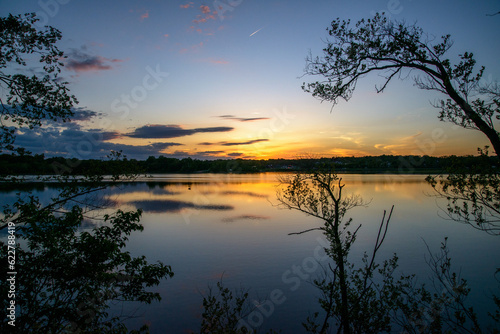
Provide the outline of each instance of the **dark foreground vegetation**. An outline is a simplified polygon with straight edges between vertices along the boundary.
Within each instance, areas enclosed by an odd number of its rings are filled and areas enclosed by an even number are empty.
[[[477,165],[480,159],[484,160],[484,157],[474,156],[450,156],[442,157],[420,156],[394,156],[390,155],[355,157],[288,159],[250,160],[239,159],[227,160],[201,160],[189,158],[180,159],[161,156],[157,157],[152,156],[143,161],[132,159],[127,159],[119,161],[66,159],[61,157],[47,158],[43,155],[26,155],[22,156],[2,154],[0,158],[0,175],[87,175],[97,172],[105,174],[110,174],[118,168],[123,171],[131,168],[138,169],[145,173],[248,173],[282,171],[304,171],[313,169],[318,165],[326,163],[334,163],[338,172],[351,173],[398,173],[413,174],[444,173],[457,165],[466,168],[471,168]],[[491,166],[496,167],[500,165],[498,157],[490,157]]]

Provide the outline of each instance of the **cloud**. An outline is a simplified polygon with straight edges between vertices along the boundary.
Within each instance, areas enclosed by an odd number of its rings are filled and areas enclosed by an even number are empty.
[[[225,151],[221,150],[193,151],[192,150],[188,151],[181,151],[177,150],[172,153],[162,153],[161,156],[176,158],[180,159],[188,157],[195,159],[207,160],[222,159],[228,159],[241,157],[245,155],[242,153],[228,153]]]
[[[123,134],[115,131],[107,131],[100,129],[82,129],[82,126],[77,123],[63,123],[63,125],[54,123],[48,123],[43,127],[27,131],[22,131],[17,134],[15,145],[25,148],[35,154],[44,154],[48,157],[56,156],[73,157],[80,159],[97,159],[106,157],[111,150],[118,151],[123,151],[129,158],[144,159],[152,155],[159,155],[167,148],[184,145],[183,144],[172,142],[163,142],[153,143],[146,145],[131,145],[108,142],[112,140],[123,137]],[[87,110],[79,112],[83,119],[88,119],[94,112]]]
[[[143,126],[129,130],[128,134],[110,129],[88,128],[94,123],[97,127],[99,122],[94,119],[105,117],[104,113],[94,111],[83,107],[73,109],[74,115],[69,122],[44,121],[43,126],[35,129],[18,129],[15,146],[22,147],[35,154],[43,154],[47,157],[61,156],[68,158],[74,157],[80,159],[103,159],[112,151],[122,151],[130,158],[143,160],[151,156],[163,155],[171,157],[182,158],[190,156],[194,158],[211,159],[247,157],[244,153],[234,151],[230,153],[221,148],[234,146],[249,145],[260,142],[268,141],[270,139],[257,139],[237,141],[206,142],[198,144],[203,146],[220,145],[212,150],[176,150],[172,153],[165,153],[168,150],[184,144],[160,139],[184,137],[200,133],[217,133],[234,131],[234,127],[213,127],[185,128],[179,125],[172,124],[166,125],[156,124]],[[154,139],[161,141],[146,144],[136,145],[117,143],[112,141],[123,138]]]
[[[229,64],[229,61],[226,60],[221,58],[218,59],[210,58],[208,59],[201,60],[201,62],[207,62],[213,64],[224,65]]]
[[[122,151],[128,156],[132,158],[142,159],[152,155],[160,155],[164,149],[183,144],[168,142],[154,143],[147,145],[132,145],[113,143],[107,141],[121,137],[119,133],[110,131],[88,130],[89,131],[69,129],[61,132],[57,131],[31,131],[17,137],[16,144],[21,146],[34,153],[43,153],[47,156],[54,156],[75,157],[81,159],[87,159],[102,158],[109,154],[111,150],[118,151]]]
[[[270,140],[268,139],[255,139],[257,140],[252,140],[244,142],[222,142],[221,145],[226,146],[234,146],[245,145],[249,145],[260,142],[265,142]]]
[[[169,156],[179,158],[189,157],[190,155],[190,153],[188,152],[176,150],[175,152],[169,155]]]
[[[237,117],[233,115],[222,115],[217,117],[225,119],[234,120],[236,120],[242,122],[255,121],[264,120],[268,120],[271,118],[263,117],[257,117],[245,118]]]
[[[82,123],[87,122],[91,124],[95,122],[95,119],[102,119],[106,114],[101,112],[97,112],[83,107],[75,107],[70,109],[74,116],[70,116],[68,121],[64,122],[57,120],[48,119],[42,120],[42,125],[40,128],[51,131],[54,130],[60,131],[70,129],[78,130],[82,129]],[[21,130],[22,133],[26,131]]]
[[[146,10],[142,15],[141,13],[140,19],[141,21],[147,18],[149,18],[149,10]]]
[[[405,154],[401,152],[408,152],[413,149],[418,142],[419,142],[418,137],[424,133],[420,131],[415,134],[408,136],[396,139],[397,144],[378,144],[372,145],[375,149],[397,155],[398,154]]]
[[[73,108],[72,110],[74,114],[71,118],[71,122],[76,121],[88,121],[95,117],[100,117],[104,116],[104,113],[97,112],[81,107],[76,107],[78,108]]]
[[[193,153],[191,152],[186,154],[184,157],[188,156],[197,159],[209,160],[218,159],[222,159],[227,158],[226,156],[226,152],[221,150],[217,151],[213,150],[215,151],[204,151]],[[174,154],[171,155],[177,157],[180,155],[174,153]]]
[[[196,154],[203,155],[214,155],[223,154],[226,152],[222,151],[202,151],[204,152],[199,152]]]
[[[211,59],[210,62],[214,64],[228,64],[229,62],[227,60],[221,59]]]
[[[207,22],[208,19],[205,17],[201,17],[203,16],[199,15],[196,17],[198,18],[192,21],[194,23],[200,24],[198,23],[203,23]],[[201,29],[197,29],[196,31],[201,33],[202,31]]]
[[[199,8],[202,14],[201,15],[197,15],[196,19],[192,21],[193,23],[197,24],[204,23],[210,20],[216,20],[215,14],[217,13],[216,11],[212,12],[209,6],[205,5],[201,5]]]
[[[67,68],[76,72],[83,72],[94,71],[109,70],[113,68],[112,64],[122,62],[124,61],[120,59],[112,59],[96,55],[91,55],[81,50],[72,49],[68,54],[68,58],[66,61],[66,68]]]
[[[183,48],[179,50],[180,55],[181,54],[184,54],[188,52],[191,52],[195,53],[199,51],[203,46],[204,44],[203,42],[199,42],[199,43],[192,45],[188,48]]]
[[[204,15],[205,14],[211,13],[210,7],[206,5],[202,5],[201,4],[200,9]]]
[[[234,127],[209,127],[205,128],[185,129],[177,125],[166,125],[155,124],[151,125],[148,125],[137,128],[131,133],[126,134],[126,136],[134,138],[173,138],[193,135],[197,133],[207,133],[224,132],[228,132],[234,130]]]
[[[193,2],[189,2],[189,3],[182,5],[180,5],[180,8],[186,9],[194,6],[192,5],[194,4]]]
[[[208,146],[215,145],[230,146],[249,145],[254,144],[260,142],[265,142],[270,140],[268,139],[254,139],[256,140],[252,140],[241,142],[224,142],[226,141],[214,143],[208,142],[204,142],[197,144],[199,145]]]
[[[169,142],[156,142],[158,143],[153,143],[146,146],[151,148],[159,151],[172,147],[173,146],[181,146],[184,144]]]
[[[106,58],[99,56],[92,56],[85,59],[79,60],[73,59],[69,59],[67,64],[67,68],[76,72],[94,71],[103,70],[108,70],[112,68],[110,64],[106,64],[107,60]]]

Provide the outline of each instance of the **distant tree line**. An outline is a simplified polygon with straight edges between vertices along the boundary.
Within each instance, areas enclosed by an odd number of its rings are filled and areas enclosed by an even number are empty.
[[[89,175],[97,172],[105,174],[111,174],[117,170],[128,170],[132,169],[151,174],[162,173],[248,173],[280,171],[307,171],[314,170],[315,166],[325,163],[333,163],[336,167],[337,172],[366,173],[442,173],[458,166],[467,169],[477,166],[480,159],[485,159],[478,156],[447,156],[443,157],[421,156],[399,156],[387,155],[375,156],[293,159],[247,160],[243,159],[223,160],[203,160],[188,158],[178,159],[161,156],[157,157],[151,156],[147,160],[126,159],[118,161],[100,160],[82,160],[59,157],[45,158],[44,154],[23,156],[3,154],[0,158],[0,175]],[[500,165],[498,157],[489,157],[491,165],[495,168]]]

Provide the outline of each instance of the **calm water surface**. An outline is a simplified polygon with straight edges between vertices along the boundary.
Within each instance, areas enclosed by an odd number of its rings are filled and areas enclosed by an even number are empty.
[[[161,261],[172,266],[175,276],[154,289],[162,294],[162,302],[144,306],[131,305],[125,308],[124,313],[132,313],[137,317],[129,321],[131,326],[150,323],[151,333],[183,333],[198,332],[201,321],[202,297],[209,285],[215,285],[222,277],[226,286],[250,288],[250,299],[266,303],[247,320],[250,324],[262,324],[262,328],[282,329],[284,333],[302,333],[301,323],[311,313],[317,310],[317,290],[308,282],[322,271],[313,260],[321,255],[318,251],[323,239],[318,231],[292,236],[287,234],[321,225],[321,221],[298,212],[280,209],[276,200],[277,174],[268,174],[234,175],[200,174],[192,175],[157,175],[147,181],[125,184],[108,190],[105,195],[117,208],[126,209],[142,208],[144,212],[141,221],[145,228],[143,232],[131,236],[128,248],[133,255],[146,255],[150,262]],[[499,255],[499,239],[465,225],[444,219],[444,203],[431,196],[433,190],[425,181],[425,176],[391,175],[352,175],[341,175],[345,183],[344,194],[357,193],[370,204],[366,207],[358,207],[348,212],[347,217],[353,217],[353,228],[362,224],[350,261],[360,259],[364,251],[371,251],[384,210],[394,209],[387,238],[380,251],[379,260],[386,259],[396,252],[400,259],[401,273],[417,273],[421,282],[427,281],[430,274],[425,261],[428,256],[426,243],[434,253],[438,252],[440,244],[447,236],[455,269],[461,271],[463,277],[468,279],[473,290],[469,301],[479,309],[488,310],[493,306],[489,298],[498,289],[494,276],[495,268],[500,267]],[[267,303],[273,292],[279,291],[279,303]],[[4,199],[14,195],[3,193]]]

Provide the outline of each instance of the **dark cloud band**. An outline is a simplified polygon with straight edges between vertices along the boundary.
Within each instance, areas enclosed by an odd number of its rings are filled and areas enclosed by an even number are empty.
[[[193,135],[197,133],[206,133],[225,132],[229,132],[235,129],[232,127],[209,127],[205,128],[185,129],[177,125],[162,125],[156,124],[154,125],[147,125],[142,127],[136,128],[133,132],[126,134],[126,136],[134,138],[154,139],[163,138],[173,138]]]
[[[205,142],[200,143],[197,145],[209,146],[213,145],[232,146],[249,145],[261,142],[266,142],[270,140],[268,139],[254,139],[256,140],[252,140],[241,142],[215,142],[217,143]]]
[[[252,121],[267,120],[271,118],[263,117],[255,117],[247,118],[237,117],[233,115],[222,115],[217,117],[230,120],[234,120],[242,122],[248,122]]]

